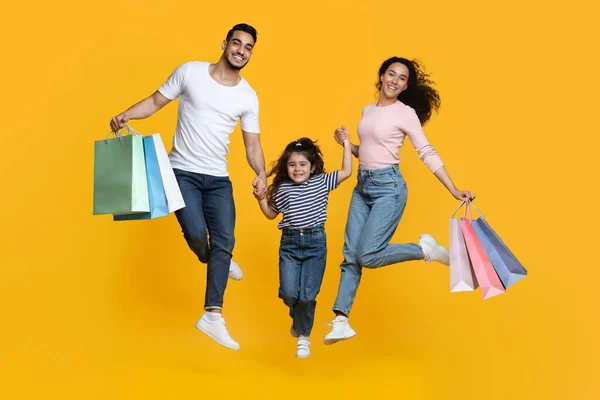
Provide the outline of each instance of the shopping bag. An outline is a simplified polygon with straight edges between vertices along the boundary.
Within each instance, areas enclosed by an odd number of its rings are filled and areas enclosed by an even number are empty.
[[[450,292],[474,291],[478,286],[477,280],[474,274],[461,227],[460,222],[463,218],[454,218],[454,214],[465,204],[464,200],[459,207],[452,215],[450,219],[450,248],[449,252],[450,268]],[[465,213],[466,215],[466,206]]]
[[[139,212],[150,212],[142,136],[130,131],[127,136],[117,132],[112,132],[103,140],[95,141],[94,156],[94,204],[93,215]]]
[[[503,285],[506,289],[527,275],[527,271],[488,223],[481,212],[471,203],[473,207],[481,216],[472,222],[473,228],[490,259],[495,270]]]
[[[185,203],[174,173],[162,140],[159,133],[152,135],[151,136],[154,142],[163,185],[168,207],[168,212],[171,213],[185,207]]]
[[[483,299],[487,299],[506,292],[493,266],[491,261],[473,228],[472,223],[472,219],[470,207],[470,202],[466,202],[466,206],[470,216],[460,221],[461,228],[465,241],[469,256],[476,278],[481,289]]]
[[[154,140],[152,136],[143,137],[143,142],[148,190],[150,212],[138,213],[115,214],[112,219],[115,221],[153,219],[166,216],[169,214],[167,203],[159,166]]]

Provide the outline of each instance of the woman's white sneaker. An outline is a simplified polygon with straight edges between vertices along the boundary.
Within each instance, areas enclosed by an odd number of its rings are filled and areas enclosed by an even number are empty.
[[[326,323],[326,325],[332,326],[331,331],[325,336],[324,341],[325,345],[330,345],[350,338],[356,335],[356,333],[350,326],[348,322],[348,318],[343,316],[336,316],[333,320],[331,324]]]
[[[447,249],[440,245],[438,243],[431,235],[427,234],[421,234],[419,244],[421,246],[424,257],[426,263],[430,263],[431,261],[435,261],[448,266],[449,264],[449,253]]]
[[[229,274],[229,278],[239,281],[243,278],[243,273],[241,269],[237,263],[232,260],[230,261]]]

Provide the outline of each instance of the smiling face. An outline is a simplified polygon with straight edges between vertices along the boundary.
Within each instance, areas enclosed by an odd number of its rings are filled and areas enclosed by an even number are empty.
[[[407,88],[409,77],[409,70],[405,65],[399,62],[397,62],[390,65],[380,78],[381,84],[380,96],[381,96],[387,99],[393,99],[397,98],[399,94]]]
[[[310,177],[312,172],[314,172],[314,166],[312,166],[310,162],[303,154],[294,152],[291,155],[287,163],[287,170],[289,178],[295,183],[298,184],[306,182]]]
[[[252,55],[254,44],[254,40],[251,35],[243,31],[234,31],[231,38],[223,42],[222,46],[223,50],[223,57],[231,68],[235,70],[241,70],[249,61]]]

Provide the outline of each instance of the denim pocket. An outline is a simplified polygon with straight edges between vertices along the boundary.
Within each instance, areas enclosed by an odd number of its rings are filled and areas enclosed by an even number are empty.
[[[317,242],[322,243],[326,243],[326,235],[324,231],[320,231],[316,233],[315,234],[315,238]]]
[[[290,238],[285,233],[281,235],[280,245],[285,245],[289,243],[290,242]]]
[[[371,175],[370,177],[371,181],[374,185],[381,186],[392,186],[396,184],[396,178],[394,175],[390,174],[382,174],[380,175]]]

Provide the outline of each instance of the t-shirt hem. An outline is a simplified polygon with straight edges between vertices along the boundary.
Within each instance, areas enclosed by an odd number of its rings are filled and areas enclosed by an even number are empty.
[[[160,93],[165,97],[170,100],[172,101],[176,99],[176,97],[174,97],[167,93],[165,93],[165,89],[166,88],[160,87],[156,90]]]
[[[192,167],[174,164],[172,163],[171,165],[173,169],[183,170],[182,171],[194,173],[208,175],[218,177],[229,177],[229,175],[228,171],[223,172],[223,171],[206,170],[201,168]]]

